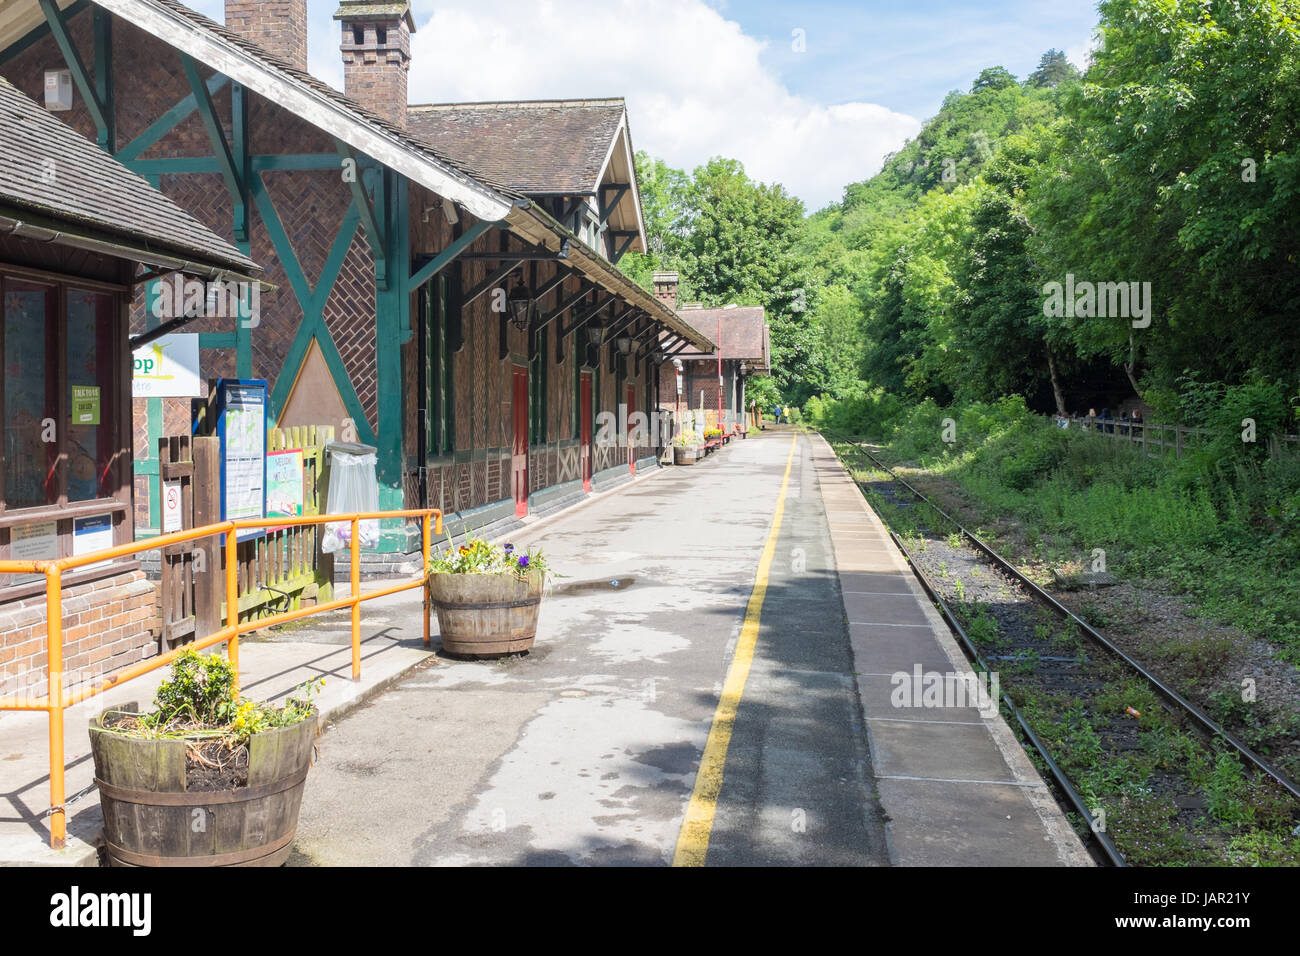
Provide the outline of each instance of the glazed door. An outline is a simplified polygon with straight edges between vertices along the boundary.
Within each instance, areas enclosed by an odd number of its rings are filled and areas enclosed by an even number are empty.
[[[592,467],[592,377],[590,373],[582,373],[580,379],[580,448],[581,470],[584,491],[591,491]]]
[[[526,516],[528,512],[528,415],[529,404],[527,367],[513,365],[513,426],[512,481],[517,516]]]
[[[636,449],[633,443],[633,431],[632,418],[636,410],[635,387],[630,385],[626,388],[626,398],[628,438],[627,444],[628,448],[629,467],[632,475],[636,475]]]

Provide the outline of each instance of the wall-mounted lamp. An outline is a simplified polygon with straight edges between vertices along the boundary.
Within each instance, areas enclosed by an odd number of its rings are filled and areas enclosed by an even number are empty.
[[[530,325],[535,300],[531,293],[521,282],[515,286],[508,296],[507,305],[512,324],[521,331],[527,331]]]
[[[590,344],[597,346],[602,344],[604,332],[604,325],[598,320],[592,320],[587,324],[586,328]]]
[[[623,355],[627,355],[630,353],[632,341],[631,337],[624,335],[616,338],[616,343],[619,353]]]

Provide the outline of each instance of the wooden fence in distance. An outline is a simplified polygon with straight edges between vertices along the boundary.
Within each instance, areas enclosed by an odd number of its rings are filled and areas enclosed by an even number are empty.
[[[1088,430],[1105,437],[1124,440],[1140,446],[1147,454],[1162,455],[1172,452],[1177,459],[1207,443],[1213,436],[1211,430],[1198,427],[1129,421],[1122,419],[1095,419],[1084,417],[1071,419],[1070,427]],[[1280,435],[1272,437],[1285,445],[1300,443],[1300,436]],[[1265,444],[1272,438],[1261,435],[1258,440]]]

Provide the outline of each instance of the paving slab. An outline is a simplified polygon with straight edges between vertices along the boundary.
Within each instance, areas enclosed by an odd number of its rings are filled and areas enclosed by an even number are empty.
[[[974,707],[897,706],[896,689],[919,671],[945,678],[952,693],[959,682],[975,675],[880,519],[820,435],[812,437],[817,473],[831,518],[830,532],[880,806],[888,818],[887,835],[893,865],[1088,865],[1092,862],[1048,788],[999,714],[985,717]],[[964,697],[947,697],[947,703],[970,703],[971,684],[960,684]]]
[[[1058,847],[1029,798],[1026,787],[995,784],[954,783],[949,781],[880,779],[877,788],[890,816],[889,833],[891,856],[898,866],[1022,866],[1045,867],[1062,865]]]

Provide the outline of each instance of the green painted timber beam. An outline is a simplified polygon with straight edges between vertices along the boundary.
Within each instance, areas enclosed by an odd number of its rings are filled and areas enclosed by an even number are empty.
[[[241,201],[234,207],[233,230],[236,241],[246,245],[250,240],[250,228],[248,212],[250,183],[252,174],[249,152],[248,107],[249,103],[246,88],[241,84],[232,82],[231,90],[232,132],[231,141],[232,159],[241,188]],[[243,248],[247,255],[250,249]]]
[[[47,22],[35,28],[0,52],[0,68],[47,37],[51,32]],[[90,6],[90,0],[76,0],[78,1],[63,10],[63,17],[65,22],[71,21],[75,16]]]
[[[230,145],[227,141],[213,101],[192,57],[182,52],[181,61],[195,99],[196,106],[208,136],[233,205],[237,239],[247,239],[247,182],[242,168],[237,168],[235,157]]]
[[[624,237],[621,245],[615,248],[611,261],[613,264],[617,264],[630,248],[633,243],[636,239],[636,234],[633,233]]]
[[[194,95],[190,94],[179,101],[143,131],[117,154],[118,160],[125,163],[136,159],[154,145],[186,118],[196,109],[197,104]],[[228,82],[228,78],[219,73],[209,78],[206,85],[209,94],[214,94]]]
[[[190,174],[195,173],[221,173],[220,160],[215,156],[198,156],[143,160],[137,159],[119,159],[124,165],[142,175]],[[306,171],[326,169],[333,170],[340,168],[338,157],[332,154],[320,155],[305,154],[301,155],[254,155],[249,158],[249,173],[259,173],[265,171],[285,171],[289,170]]]
[[[463,309],[491,289],[497,286],[503,281],[522,264],[523,260],[515,260],[507,259],[499,268],[485,278],[476,286],[464,295],[461,305]]]
[[[591,292],[592,287],[584,281],[581,288],[567,299],[563,300],[556,308],[539,319],[539,325],[545,326],[568,311],[576,305]]]
[[[595,304],[576,316],[572,324],[564,328],[563,336],[567,337],[586,323],[603,309],[616,300],[617,296],[613,293],[606,293],[604,297],[598,297]]]
[[[424,284],[453,262],[483,234],[493,227],[501,228],[505,226],[504,222],[479,221],[469,227],[445,249],[430,261],[411,274],[408,285],[414,289]]]
[[[607,223],[614,210],[621,201],[624,196],[630,189],[630,185],[621,185],[614,187],[602,187],[600,203],[601,207],[599,221],[602,226]],[[616,195],[612,201],[605,200],[605,190],[611,188],[615,189]]]
[[[385,230],[380,225],[371,197],[367,194],[363,179],[361,166],[353,149],[335,136],[334,141],[345,174],[343,178],[350,186],[354,208],[358,215],[374,260],[376,282],[379,289],[388,289],[387,247]],[[381,176],[380,170],[376,169],[374,175]]]
[[[98,136],[107,143],[111,138],[110,120],[104,104],[98,97],[94,81],[70,36],[64,16],[53,0],[38,0],[51,34],[58,47],[96,127]]]
[[[106,121],[105,127],[97,132],[97,145],[112,156],[116,151],[116,131],[113,80],[112,39],[112,15],[103,8],[96,6],[93,11],[94,83],[97,101],[102,105]]]

